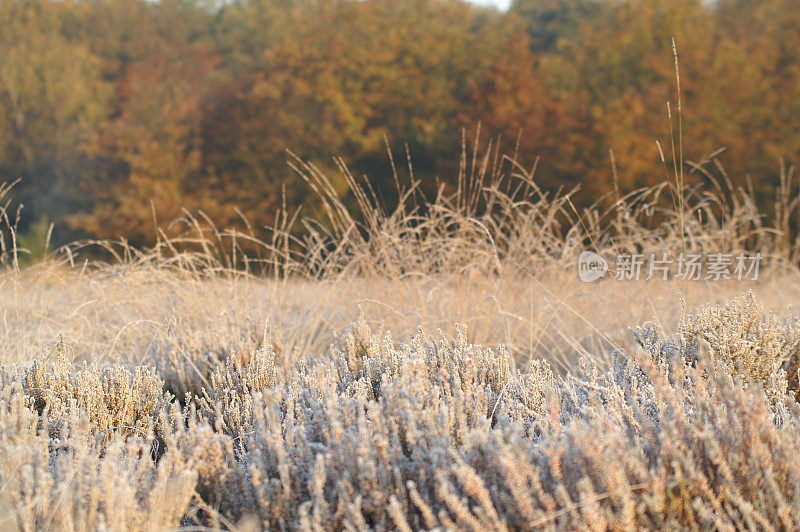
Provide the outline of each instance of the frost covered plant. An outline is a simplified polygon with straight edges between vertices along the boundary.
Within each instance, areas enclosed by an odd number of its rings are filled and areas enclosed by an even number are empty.
[[[119,367],[103,371],[92,368],[72,374],[64,362],[56,362],[48,374],[41,363],[25,371],[23,380],[9,378],[9,372],[3,372],[3,384],[0,388],[0,495],[0,528],[26,530],[160,530],[173,527],[189,509],[194,494],[197,474],[174,448],[161,447],[157,461],[153,451],[157,448],[152,431],[154,420],[145,417],[156,413],[156,388],[145,370],[131,374]],[[116,423],[130,423],[133,431],[110,431]]]
[[[770,226],[745,190],[685,189],[679,210],[661,200],[668,184],[641,190],[579,213],[567,192],[547,195],[520,164],[510,173],[462,175],[457,193],[426,202],[414,181],[393,212],[383,210],[369,183],[361,184],[344,170],[358,208],[354,212],[316,166],[297,166],[321,196],[324,221],[280,214],[264,241],[186,217],[194,229],[145,249],[109,242],[71,245],[59,256],[27,269],[9,265],[0,271],[0,399],[0,529],[42,530],[299,529],[323,530],[800,529],[799,323],[772,315],[751,295],[686,316],[674,295],[688,285],[654,278],[641,283],[579,282],[573,267],[588,243],[606,259],[621,253],[761,253],[768,264],[753,287],[770,307],[787,308],[800,286],[796,249],[787,247],[789,220],[800,204],[787,196],[780,221]],[[684,293],[694,305],[717,303],[742,290],[741,282],[693,283]],[[628,344],[627,327],[657,313],[659,323],[635,328]],[[88,246],[112,258],[114,262],[85,261]],[[58,335],[58,356],[40,360]],[[363,303],[369,322],[383,324],[376,333],[358,313]],[[252,263],[240,244],[258,254]]]
[[[164,384],[154,368],[140,366],[130,370],[122,366],[116,365],[101,368],[97,363],[85,364],[77,371],[62,354],[51,364],[35,360],[30,366],[17,371],[3,371],[2,382],[20,382],[23,393],[32,400],[33,407],[41,414],[41,418],[50,437],[59,439],[61,430],[75,413],[87,416],[90,426],[97,434],[105,436],[113,432],[128,432],[133,431],[146,436],[157,430],[159,419],[171,406],[174,397],[164,391]]]
[[[211,376],[209,389],[203,389],[199,404],[201,415],[205,420],[214,426],[217,431],[236,434],[244,434],[253,431],[253,393],[262,391],[274,385],[276,377],[275,356],[271,350],[259,349],[252,354],[244,365],[237,357],[229,357]]]
[[[213,372],[198,396],[187,395],[185,406],[177,403],[153,369],[118,366],[75,368],[63,361],[2,370],[0,413],[0,517],[2,524],[22,529],[158,529],[184,527],[335,530],[348,529],[401,530],[440,529],[491,530],[559,529],[797,529],[800,525],[800,409],[786,375],[795,357],[798,334],[794,320],[779,321],[749,296],[685,317],[675,337],[665,337],[651,324],[634,329],[634,345],[617,351],[609,368],[585,357],[569,374],[558,375],[542,360],[521,371],[504,349],[471,344],[462,327],[454,337],[420,331],[407,342],[396,343],[388,332],[373,333],[363,318],[344,331],[326,353],[297,357],[278,366],[272,350],[255,350],[248,357],[231,356]],[[137,430],[108,430],[119,422]]]
[[[395,344],[389,335],[373,336],[362,321],[340,337],[328,360],[306,361],[287,374],[286,380],[252,395],[253,432],[209,432],[201,445],[189,445],[184,452],[200,452],[209,466],[201,481],[207,501],[230,521],[253,520],[265,528],[296,527],[315,529],[367,528],[412,530],[442,527],[460,529],[593,528],[794,528],[800,525],[800,472],[795,442],[800,428],[800,412],[781,377],[756,382],[686,340],[657,337],[651,327],[637,333],[641,345],[619,354],[611,370],[602,371],[588,359],[567,378],[556,377],[545,363],[535,364],[530,372],[519,373],[502,350],[471,345],[463,338],[433,338],[421,333],[407,344]]]
[[[695,317],[689,316],[681,326],[681,332],[686,342],[697,345],[701,342],[708,347],[712,356],[730,366],[733,371],[745,374],[765,385],[778,370],[784,371],[796,391],[800,366],[800,323],[795,316],[781,320],[765,310],[763,305],[755,299],[754,294],[750,293],[732,300],[723,306],[711,306],[701,309]]]

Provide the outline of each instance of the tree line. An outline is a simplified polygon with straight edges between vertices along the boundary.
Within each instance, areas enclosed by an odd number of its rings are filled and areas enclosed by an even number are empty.
[[[340,157],[356,175],[367,175],[380,194],[390,198],[394,185],[387,149],[411,157],[415,175],[434,193],[437,186],[454,186],[464,133],[474,135],[477,128],[529,164],[536,162],[536,180],[546,190],[581,186],[575,201],[586,203],[662,181],[674,162],[671,140],[679,139],[686,162],[705,163],[702,170],[687,164],[688,178],[702,181],[707,171],[753,189],[768,208],[782,165],[798,161],[800,145],[800,13],[794,0],[515,0],[507,13],[458,0],[66,0],[0,0],[0,181],[20,180],[12,194],[23,206],[22,229],[55,223],[55,242],[81,237],[120,238],[146,244],[155,238],[154,228],[182,215],[182,208],[204,212],[220,226],[240,223],[242,216],[255,226],[271,223],[277,208],[303,205],[310,189],[289,165],[289,152],[336,175],[333,156]],[[679,122],[673,40],[677,43],[681,105]]]

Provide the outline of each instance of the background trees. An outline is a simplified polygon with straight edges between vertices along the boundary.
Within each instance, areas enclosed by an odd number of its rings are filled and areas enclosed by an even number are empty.
[[[84,42],[71,41],[63,36],[59,10],[64,6],[33,0],[24,2],[3,2],[0,11],[0,174],[4,180],[23,179],[14,192],[37,218],[45,215],[56,220],[74,209],[86,208],[85,204],[71,187],[87,169],[87,159],[91,157],[99,128],[107,115],[114,87],[101,75],[102,61]]]
[[[0,0],[0,178],[23,180],[14,192],[25,204],[26,224],[46,217],[57,224],[56,241],[80,236],[125,237],[144,243],[154,238],[154,223],[166,225],[185,209],[201,209],[221,225],[234,224],[242,211],[256,226],[268,223],[283,200],[293,207],[306,201],[306,187],[286,163],[288,149],[324,168],[333,168],[332,156],[341,156],[357,174],[368,173],[388,202],[394,189],[386,155],[385,138],[395,152],[409,151],[428,192],[455,179],[462,128],[471,133],[479,123],[511,149],[519,138],[519,155],[529,163],[539,157],[537,177],[544,188],[581,186],[580,201],[592,202],[614,189],[609,153],[615,153],[619,186],[627,190],[664,179],[655,139],[670,145],[666,101],[672,101],[673,125],[677,124],[672,38],[676,39],[680,56],[685,155],[696,162],[721,147],[728,148],[720,157],[733,181],[749,179],[768,207],[781,159],[794,163],[800,154],[800,23],[790,0],[703,2],[699,0],[517,0],[507,14],[456,0],[244,0],[222,3],[200,0]]]

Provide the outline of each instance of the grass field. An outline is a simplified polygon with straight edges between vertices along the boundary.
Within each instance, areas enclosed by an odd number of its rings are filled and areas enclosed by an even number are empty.
[[[398,177],[399,207],[386,212],[368,185],[346,174],[355,203],[340,202],[329,181],[310,165],[299,168],[320,200],[318,221],[278,212],[274,227],[242,233],[223,231],[187,213],[184,234],[165,236],[151,249],[135,249],[122,242],[79,242],[23,268],[24,250],[14,249],[11,223],[0,289],[0,529],[61,530],[447,529],[797,529],[800,525],[800,407],[797,402],[800,331],[795,309],[800,279],[792,233],[800,200],[784,174],[773,214],[760,215],[750,193],[722,179],[692,189],[680,181],[611,198],[600,207],[579,211],[567,194],[544,194],[529,172],[507,159],[495,164],[488,158],[464,163],[457,191],[426,201]],[[613,264],[620,254],[762,254],[758,280],[615,279],[613,273],[590,284],[578,279],[578,258],[583,250],[593,250]]]

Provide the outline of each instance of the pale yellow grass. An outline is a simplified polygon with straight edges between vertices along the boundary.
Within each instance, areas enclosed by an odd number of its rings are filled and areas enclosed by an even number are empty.
[[[457,190],[429,201],[398,183],[399,205],[390,212],[342,167],[357,207],[349,208],[330,181],[311,165],[298,167],[318,196],[319,221],[277,213],[275,225],[264,230],[223,231],[187,212],[185,233],[162,237],[152,249],[136,249],[121,242],[75,243],[33,266],[21,268],[12,225],[7,229],[0,282],[0,528],[77,530],[428,529],[503,530],[530,529],[796,529],[800,524],[800,407],[797,402],[800,331],[795,309],[800,279],[791,231],[800,203],[783,193],[774,222],[759,213],[750,193],[731,185],[680,189],[680,209],[662,200],[668,185],[635,191],[609,205],[577,211],[569,194],[544,194],[527,171],[509,159],[489,169],[488,156],[460,174]],[[761,253],[764,261],[757,281],[603,280],[583,284],[576,269],[579,254],[589,248],[613,263],[616,254]]]
[[[536,275],[497,276],[471,272],[391,279],[276,280],[245,277],[222,279],[194,278],[188,275],[155,269],[120,268],[85,272],[42,266],[18,274],[7,272],[0,277],[0,362],[7,364],[54,356],[56,343],[63,344],[71,361],[121,361],[132,364],[159,364],[165,356],[190,360],[211,355],[218,362],[230,354],[272,344],[283,357],[301,353],[324,353],[337,335],[361,314],[376,329],[390,330],[400,342],[419,330],[453,332],[456,324],[465,324],[468,340],[486,345],[504,344],[522,369],[532,359],[545,359],[563,370],[570,367],[579,355],[589,355],[605,362],[614,348],[630,342],[629,325],[653,321],[667,334],[673,333],[683,310],[720,302],[750,291],[777,315],[790,315],[800,289],[800,274],[789,268],[761,271],[760,280],[705,282],[655,279],[636,281],[601,280],[590,284],[579,281],[577,267]]]

